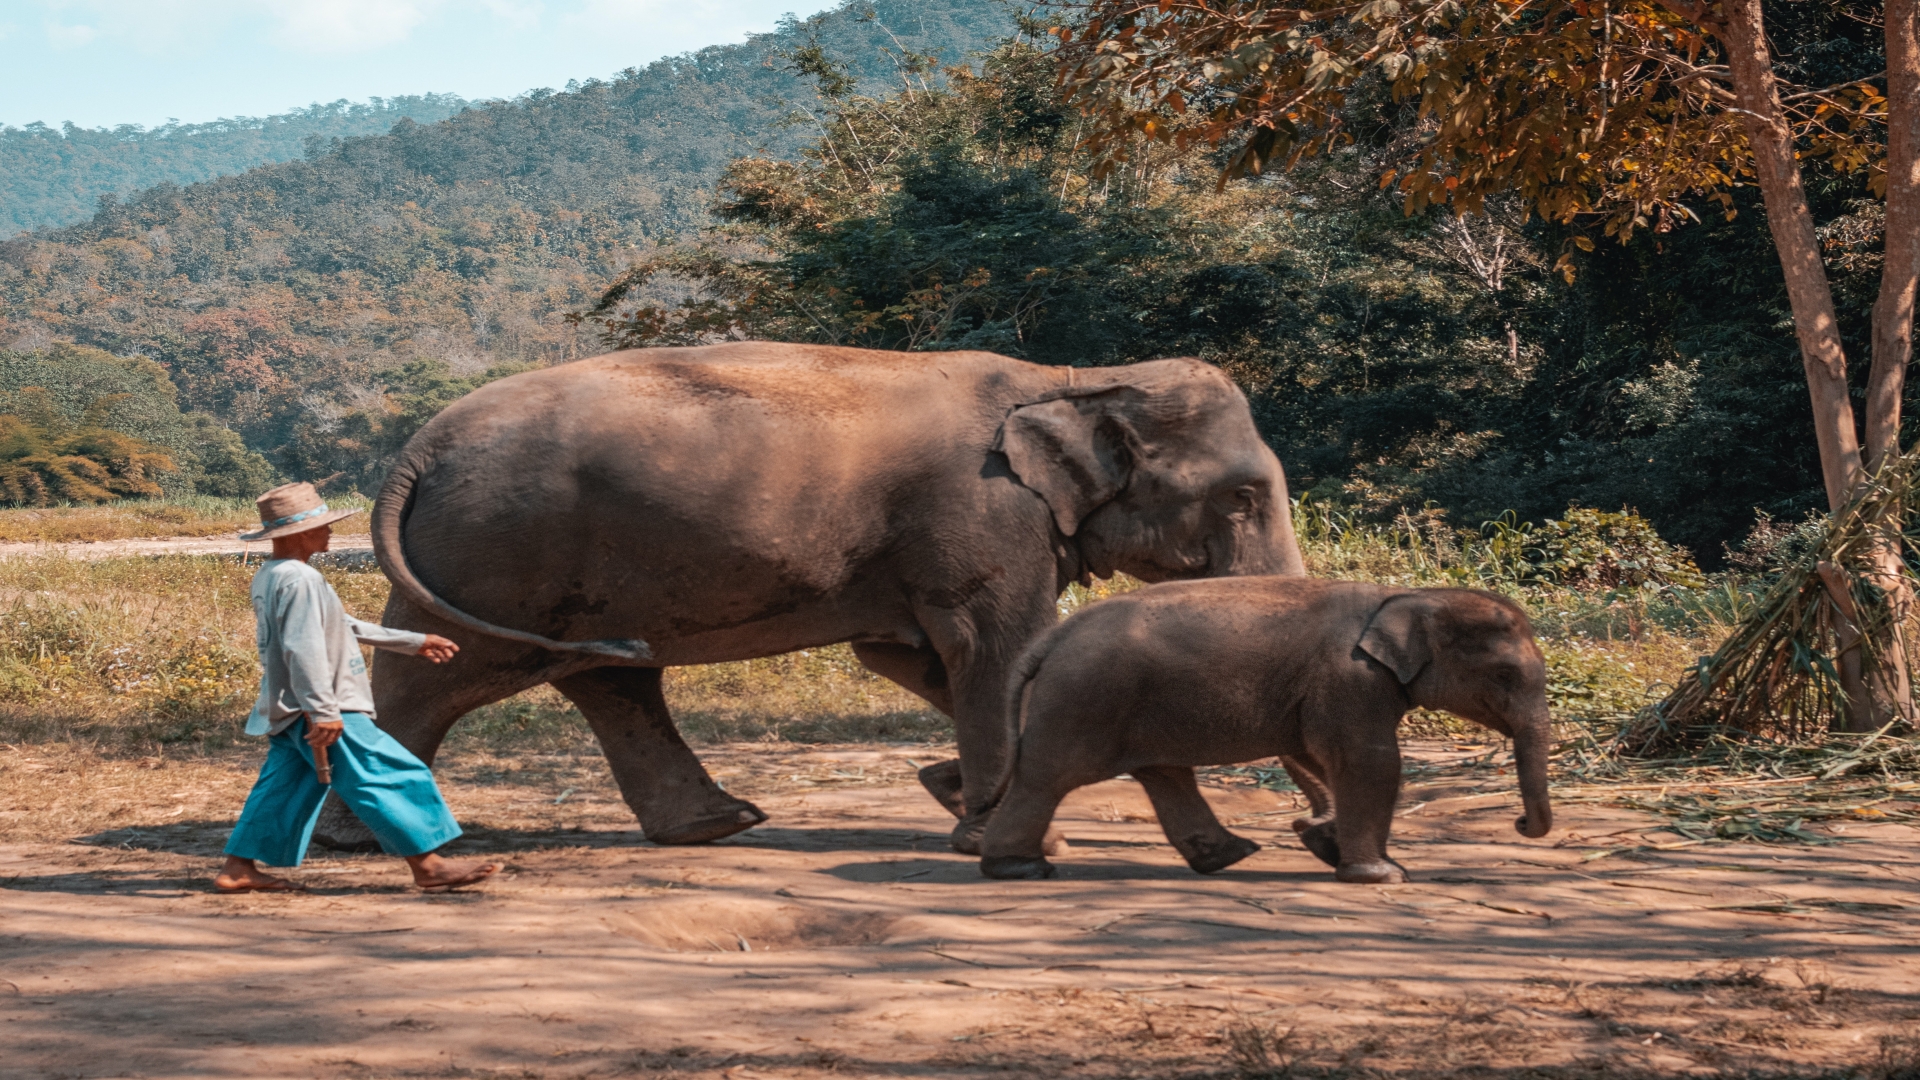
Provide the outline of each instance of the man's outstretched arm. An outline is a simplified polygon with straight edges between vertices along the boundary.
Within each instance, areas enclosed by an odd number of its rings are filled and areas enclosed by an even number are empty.
[[[345,624],[358,642],[380,649],[424,657],[435,663],[443,663],[458,652],[458,645],[443,636],[396,629],[357,619],[347,614]]]

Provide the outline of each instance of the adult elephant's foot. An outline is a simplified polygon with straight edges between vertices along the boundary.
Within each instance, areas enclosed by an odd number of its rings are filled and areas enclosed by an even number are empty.
[[[1035,880],[1053,878],[1056,872],[1055,867],[1043,857],[1013,856],[988,856],[982,858],[980,866],[983,875],[990,878],[1008,880]]]
[[[1404,869],[1396,862],[1389,858],[1380,860],[1342,864],[1336,869],[1336,880],[1346,883],[1397,884],[1406,882],[1409,878]]]
[[[963,819],[956,826],[950,836],[950,843],[957,853],[981,856],[983,839],[991,813]],[[1043,837],[1042,850],[1046,856],[1061,856],[1072,850],[1069,841],[1058,829],[1050,826]]]
[[[957,818],[964,818],[966,814],[960,760],[954,759],[926,766],[918,770],[918,778],[923,787],[950,813]]]
[[[950,834],[950,844],[957,853],[977,856],[982,854],[982,845],[984,834],[991,817],[991,811],[961,818]]]
[[[991,818],[991,812],[963,818],[955,827],[950,836],[950,843],[957,853],[972,855],[981,855],[983,838],[987,825]],[[1042,850],[1046,856],[1059,856],[1072,850],[1069,841],[1058,829],[1050,826],[1043,837]]]
[[[729,798],[722,805],[702,807],[703,812],[689,819],[658,824],[643,822],[643,829],[648,840],[658,845],[686,845],[708,843],[743,831],[767,820],[767,815],[751,803]]]
[[[1300,818],[1293,823],[1303,845],[1308,850],[1327,865],[1337,867],[1341,865],[1340,851],[1334,824],[1331,818],[1315,822]]]
[[[327,796],[311,837],[312,842],[332,851],[344,853],[376,853],[381,851],[381,846],[370,830],[351,812],[337,795],[330,792]]]
[[[1260,849],[1260,845],[1243,837],[1231,836],[1226,840],[1219,842],[1190,842],[1183,848],[1182,853],[1191,868],[1200,874],[1212,874],[1243,860]]]

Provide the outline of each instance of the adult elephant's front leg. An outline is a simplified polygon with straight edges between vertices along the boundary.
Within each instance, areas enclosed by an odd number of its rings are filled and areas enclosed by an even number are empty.
[[[1053,598],[1054,566],[1037,564],[994,569],[1000,588],[979,590],[962,607],[946,608],[924,605],[914,615],[942,660],[947,675],[960,760],[961,799],[965,812],[951,836],[954,851],[978,856],[987,821],[1008,775],[1017,736],[1016,722],[1008,715],[1009,674],[1031,640],[1059,620]]]
[[[726,794],[712,779],[678,733],[662,693],[663,669],[609,666],[554,681],[553,685],[582,711],[600,743],[625,800],[636,815],[648,839],[658,844],[695,844],[716,840],[762,823],[768,817],[754,805]]]

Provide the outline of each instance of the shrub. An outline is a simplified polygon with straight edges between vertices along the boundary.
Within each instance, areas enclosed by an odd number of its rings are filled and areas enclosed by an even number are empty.
[[[149,497],[164,494],[155,477],[178,470],[172,457],[160,447],[101,425],[121,395],[98,398],[75,427],[66,424],[42,388],[30,387],[8,396],[12,411],[0,413],[0,501],[19,506],[47,506],[57,501],[84,504],[107,502],[124,497]]]
[[[1615,513],[1572,507],[1561,518],[1547,521],[1529,535],[1528,554],[1536,575],[1578,591],[1663,588],[1673,586],[1700,588],[1706,581],[1686,550],[1663,541],[1650,522],[1629,508]]]
[[[272,486],[275,480],[274,469],[263,456],[248,449],[238,434],[204,413],[194,413],[186,417],[193,443],[191,458],[186,464],[195,494],[223,497],[251,499]]]
[[[1738,572],[1757,575],[1777,573],[1787,566],[1802,562],[1825,542],[1830,521],[1824,514],[1813,513],[1798,522],[1791,523],[1778,521],[1764,511],[1758,511],[1754,526],[1737,547],[1723,545],[1728,564]]]
[[[0,481],[0,498],[16,505],[44,506],[54,502],[96,503],[119,498],[206,494],[250,496],[270,485],[274,473],[263,457],[246,449],[236,434],[209,415],[180,413],[175,388],[166,369],[152,361],[64,343],[33,352],[0,352],[0,411],[17,419],[0,438],[16,448],[8,460],[32,459],[6,471],[12,482]]]

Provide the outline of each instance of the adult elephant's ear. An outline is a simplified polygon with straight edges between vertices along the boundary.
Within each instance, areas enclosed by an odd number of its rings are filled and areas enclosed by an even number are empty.
[[[1120,414],[1130,400],[1141,395],[1136,388],[1123,386],[1070,391],[1012,409],[999,431],[993,449],[1005,454],[1016,478],[1043,498],[1063,535],[1073,536],[1086,516],[1124,489],[1132,467],[1137,439]]]
[[[1425,598],[1415,594],[1400,594],[1389,598],[1377,609],[1360,639],[1359,648],[1392,671],[1402,685],[1410,685],[1433,659],[1431,636],[1431,605]]]

